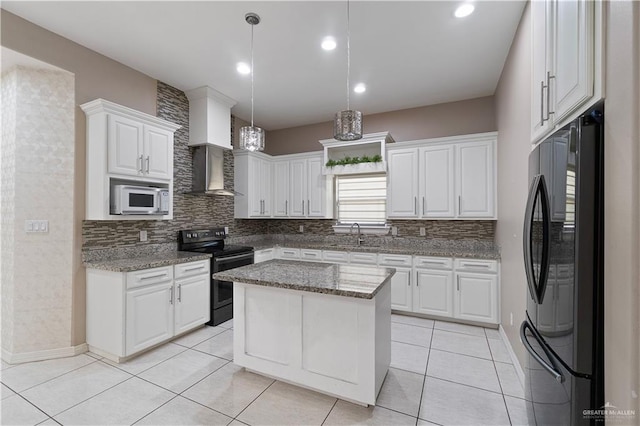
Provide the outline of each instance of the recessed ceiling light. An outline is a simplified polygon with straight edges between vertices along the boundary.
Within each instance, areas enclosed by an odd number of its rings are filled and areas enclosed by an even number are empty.
[[[466,3],[458,7],[455,12],[454,15],[459,18],[465,17],[469,15],[474,12],[475,7],[472,5],[474,4]]]
[[[362,93],[366,91],[366,85],[363,83],[358,83],[353,89],[355,93]]]
[[[334,50],[336,48],[337,44],[334,38],[332,37],[325,37],[322,42],[321,45],[322,49],[330,51],[330,50]]]
[[[246,75],[251,73],[251,69],[249,65],[248,64],[243,62],[238,62],[236,68],[239,73],[242,74]]]

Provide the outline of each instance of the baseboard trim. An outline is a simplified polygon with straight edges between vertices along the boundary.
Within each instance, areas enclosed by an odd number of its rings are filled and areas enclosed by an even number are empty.
[[[60,358],[74,356],[88,351],[88,347],[86,343],[69,347],[22,353],[12,353],[2,348],[2,360],[10,364],[16,364]]]
[[[520,363],[517,357],[502,325],[499,325],[499,332],[506,347],[517,374],[519,380],[524,389],[525,378],[524,377],[524,372]]]

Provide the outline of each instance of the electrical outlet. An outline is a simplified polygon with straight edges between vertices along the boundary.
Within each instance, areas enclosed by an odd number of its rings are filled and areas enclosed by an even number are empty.
[[[511,311],[510,316],[510,326],[513,326],[513,314]]]
[[[147,231],[145,230],[141,230],[139,233],[139,241],[142,242],[146,242],[147,240]]]
[[[300,233],[304,233],[304,225],[300,225],[299,227],[299,231]]]
[[[420,236],[426,236],[426,228],[424,227],[420,227]]]
[[[224,227],[225,235],[228,235],[229,233],[229,227],[227,226]]]
[[[398,234],[398,230],[397,226],[392,226],[391,229],[392,236],[397,236]]]

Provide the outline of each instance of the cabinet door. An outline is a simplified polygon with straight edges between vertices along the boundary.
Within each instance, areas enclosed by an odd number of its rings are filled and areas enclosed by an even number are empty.
[[[268,249],[264,249],[255,251],[254,256],[254,263],[260,263],[265,261],[272,260],[274,257],[274,248],[270,248]]]
[[[413,308],[415,312],[449,317],[453,317],[453,272],[446,271],[424,270],[419,269],[415,272],[417,281],[414,294]]]
[[[494,323],[498,323],[498,311],[497,280],[497,276],[488,274],[475,274],[474,273],[456,273],[456,293],[454,307],[455,317],[457,318],[483,322]]]
[[[176,299],[175,306],[175,334],[179,334],[203,324],[210,320],[210,281],[208,273],[190,278],[176,281],[175,284]]]
[[[168,180],[172,178],[173,162],[173,133],[162,129],[144,126],[144,174],[149,177]]]
[[[587,0],[576,0],[572,1],[555,1],[551,2],[554,8],[553,15],[554,28],[553,47],[555,77],[552,81],[552,99],[555,106],[554,118],[557,122],[576,109],[593,94],[593,26],[594,2]]]
[[[162,284],[133,289],[126,292],[126,346],[126,356],[171,338],[174,334],[174,308],[173,281],[169,281]]]
[[[108,118],[108,169],[109,173],[137,176],[142,174],[143,170],[143,125],[136,121],[115,115],[109,113]]]
[[[324,217],[326,210],[325,199],[326,201],[326,176],[322,174],[323,161],[321,157],[317,158],[312,158],[307,160],[307,167],[306,171],[307,179],[307,217]]]
[[[391,217],[414,218],[418,216],[418,149],[401,149],[387,152],[388,160],[387,206],[387,216]]]
[[[396,268],[396,272],[391,279],[391,309],[410,312],[412,311],[412,303],[411,268]]]
[[[454,145],[442,145],[440,146],[429,147],[420,149],[420,211],[422,217],[455,218],[455,204],[454,200],[455,196],[454,171]]]
[[[262,201],[262,212],[261,216],[268,217],[272,216],[272,187],[271,183],[272,171],[272,165],[270,161],[265,160],[261,160],[260,167],[260,180],[259,184],[261,197]]]
[[[261,174],[262,160],[253,156],[249,156],[248,161],[248,187],[247,192],[249,212],[249,217],[258,217],[262,216],[263,206],[262,202],[261,185],[260,178],[261,180]]]
[[[553,116],[549,117],[548,112],[549,93],[547,85],[548,78],[547,73],[551,68],[552,64],[551,45],[551,30],[552,26],[549,17],[553,10],[552,6],[550,1],[531,1],[532,29],[532,42],[531,46],[532,50],[531,101],[531,135],[532,141],[537,140],[552,127]]]
[[[306,178],[306,160],[302,159],[290,160],[290,207],[289,205],[290,212],[289,216],[302,217],[306,215],[306,191],[307,187]]]
[[[457,216],[461,218],[494,218],[495,191],[494,171],[494,141],[481,141],[483,142],[466,143],[457,145],[456,161],[457,187]]]
[[[278,161],[273,164],[274,179],[273,190],[273,217],[287,217],[289,214],[289,161]]]

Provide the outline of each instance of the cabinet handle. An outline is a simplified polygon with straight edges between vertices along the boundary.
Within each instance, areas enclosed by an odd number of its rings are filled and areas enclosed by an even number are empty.
[[[422,214],[424,217],[425,213],[425,198],[423,195],[422,200]]]
[[[286,200],[285,203],[285,215],[288,216],[288,200]]]
[[[417,197],[414,197],[414,214],[417,215]]]
[[[460,289],[460,279],[459,275],[455,278],[457,278],[457,291],[461,290]]]
[[[461,215],[461,196],[459,196],[458,199],[459,203],[458,201],[458,215]]]
[[[418,277],[419,272],[417,270],[416,273],[416,287],[417,287],[419,286]]]
[[[467,268],[481,268],[485,269],[486,268],[490,268],[490,265],[484,264],[470,264],[462,263],[461,266]]]
[[[200,265],[198,266],[187,268],[184,269],[184,272],[187,272],[195,270],[202,269],[204,268],[204,265]]]
[[[408,285],[410,288],[411,284],[412,274],[409,274],[408,281]]]
[[[555,113],[554,112],[550,110],[550,79],[555,78],[555,76],[550,75],[550,71],[547,71],[547,80],[546,84],[547,92],[547,117],[546,119],[548,120],[550,115]]]
[[[140,157],[138,159],[140,165],[139,166],[139,173],[142,174],[143,172],[143,157],[141,154]]]
[[[311,201],[307,200],[307,215],[311,214],[310,213],[310,202]]]
[[[302,200],[302,215],[304,215],[304,200]]]
[[[425,265],[440,266],[446,266],[446,263],[442,262],[434,262],[428,261],[425,261],[421,262],[421,265]]]
[[[178,302],[181,302],[181,286],[183,285],[179,284],[178,287],[178,299],[177,297]]]
[[[142,281],[143,280],[144,280],[161,277],[167,276],[167,273],[165,272],[157,274],[153,275],[149,275],[138,278]]]
[[[148,155],[146,158],[146,173],[149,174],[150,168],[150,158]]]
[[[170,289],[170,297],[169,302],[172,306],[173,304],[173,297],[174,289],[172,286]]]
[[[540,94],[540,125],[541,125],[546,121],[544,117],[544,90],[545,88],[544,81],[541,81]]]

